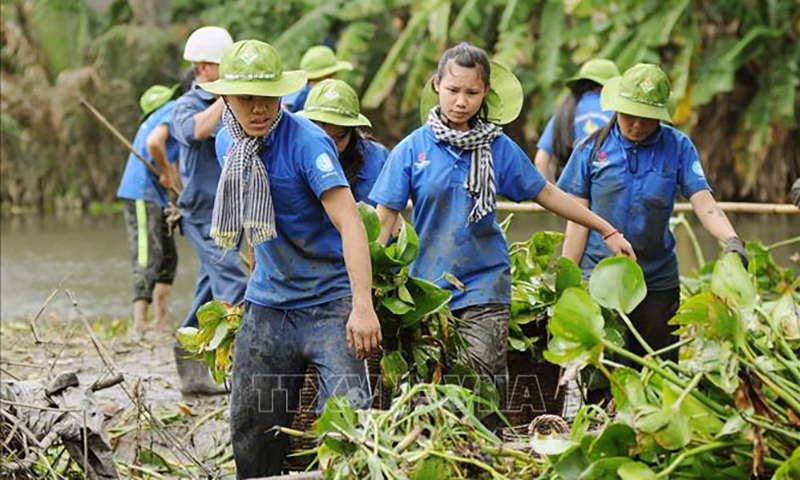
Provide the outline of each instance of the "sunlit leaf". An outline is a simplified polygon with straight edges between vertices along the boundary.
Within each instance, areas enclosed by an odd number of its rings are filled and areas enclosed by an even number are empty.
[[[748,273],[744,268],[738,255],[734,253],[730,253],[725,255],[716,263],[712,277],[711,288],[713,293],[729,302],[735,307],[742,309],[748,310],[754,307],[756,299],[756,290]]]
[[[647,295],[647,290],[642,269],[636,262],[627,257],[617,256],[603,259],[596,265],[590,277],[589,284],[589,291],[593,299],[599,304],[604,307],[621,311],[627,314],[633,311]]]

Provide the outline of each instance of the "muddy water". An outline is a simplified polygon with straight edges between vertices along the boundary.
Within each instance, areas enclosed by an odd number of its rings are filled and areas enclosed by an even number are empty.
[[[83,311],[91,317],[129,318],[132,291],[131,271],[121,214],[97,217],[81,216],[52,217],[20,216],[2,219],[0,223],[0,319],[11,319],[29,316],[37,311],[52,290],[69,274],[63,285],[74,292]],[[768,244],[800,235],[800,216],[736,214],[730,216],[741,237],[760,240]],[[178,321],[185,316],[191,302],[198,263],[192,249],[183,237],[178,237],[179,265],[172,306],[173,320]],[[551,214],[516,214],[511,235],[514,241],[527,238],[538,229],[563,230],[564,222]],[[677,234],[681,273],[690,274],[697,265],[688,238],[682,229]],[[707,259],[715,258],[717,242],[701,228],[693,215],[687,215],[695,229]],[[55,298],[47,312],[64,319],[74,318],[75,312],[64,295]],[[799,244],[775,251],[776,259],[783,265],[798,265],[789,258],[800,250]]]

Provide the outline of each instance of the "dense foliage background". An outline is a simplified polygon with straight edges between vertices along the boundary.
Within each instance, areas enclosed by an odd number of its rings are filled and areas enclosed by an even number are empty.
[[[128,153],[78,105],[82,95],[103,111],[130,138],[137,131],[138,96],[153,83],[174,83],[186,65],[179,62],[185,37],[196,27],[210,23],[228,28],[235,39],[260,38],[278,47],[289,67],[296,67],[303,52],[312,45],[324,42],[334,45],[340,56],[357,66],[347,78],[360,92],[366,112],[376,125],[375,135],[390,146],[418,125],[418,95],[443,49],[464,39],[481,46],[496,59],[514,69],[523,84],[526,97],[522,116],[506,129],[532,156],[535,152],[535,142],[563,92],[563,83],[587,58],[613,58],[623,70],[642,60],[661,64],[672,78],[676,108],[675,123],[695,140],[718,199],[785,202],[792,181],[800,175],[800,138],[799,119],[800,4],[793,0],[229,0],[2,0],[2,82],[1,97],[2,157],[0,193],[4,206],[70,206],[112,200]]]

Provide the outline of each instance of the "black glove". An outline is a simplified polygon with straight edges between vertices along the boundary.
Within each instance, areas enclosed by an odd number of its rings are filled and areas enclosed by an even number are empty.
[[[724,249],[723,254],[736,253],[740,257],[742,264],[746,270],[748,269],[749,259],[746,253],[745,246],[743,242],[739,237],[733,236],[727,242]]]

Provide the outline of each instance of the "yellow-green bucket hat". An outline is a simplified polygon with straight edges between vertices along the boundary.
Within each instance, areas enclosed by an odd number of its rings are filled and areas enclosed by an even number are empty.
[[[278,97],[290,94],[301,89],[308,82],[304,71],[284,71],[281,58],[277,51],[269,44],[255,40],[244,40],[233,44],[223,55],[219,68],[219,77],[217,81],[199,84],[201,88],[213,94],[222,95],[248,95],[272,97]]]
[[[495,61],[491,61],[490,91],[485,100],[487,108],[487,121],[499,125],[504,125],[512,122],[517,118],[522,108],[524,98],[521,84],[512,71]],[[423,125],[427,122],[429,111],[439,103],[438,95],[433,88],[432,77],[424,86],[420,101],[420,120]]]
[[[172,99],[179,85],[177,84],[172,87],[169,87],[161,85],[154,85],[147,89],[140,98],[139,103],[142,113],[139,120],[140,124],[149,115]]]
[[[332,49],[326,46],[321,45],[312,47],[304,54],[301,60],[300,68],[307,73],[309,79],[313,80],[331,75],[340,71],[348,70],[352,70],[353,66],[350,62],[338,60]]]
[[[313,87],[309,93],[303,110],[297,113],[312,120],[345,127],[357,127],[361,126],[372,127],[371,122],[360,111],[360,105],[358,97],[352,87],[342,80],[332,79],[326,79]]]
[[[590,80],[602,86],[606,84],[612,78],[620,75],[619,69],[613,61],[605,59],[592,59],[583,64],[577,74],[566,81],[566,85],[570,86],[576,82],[582,80]]]
[[[615,77],[607,82],[602,91],[600,101],[603,109],[640,117],[662,120],[669,123],[672,121],[669,109],[671,90],[670,82],[667,76],[658,65],[640,63],[629,69],[621,76]]]

